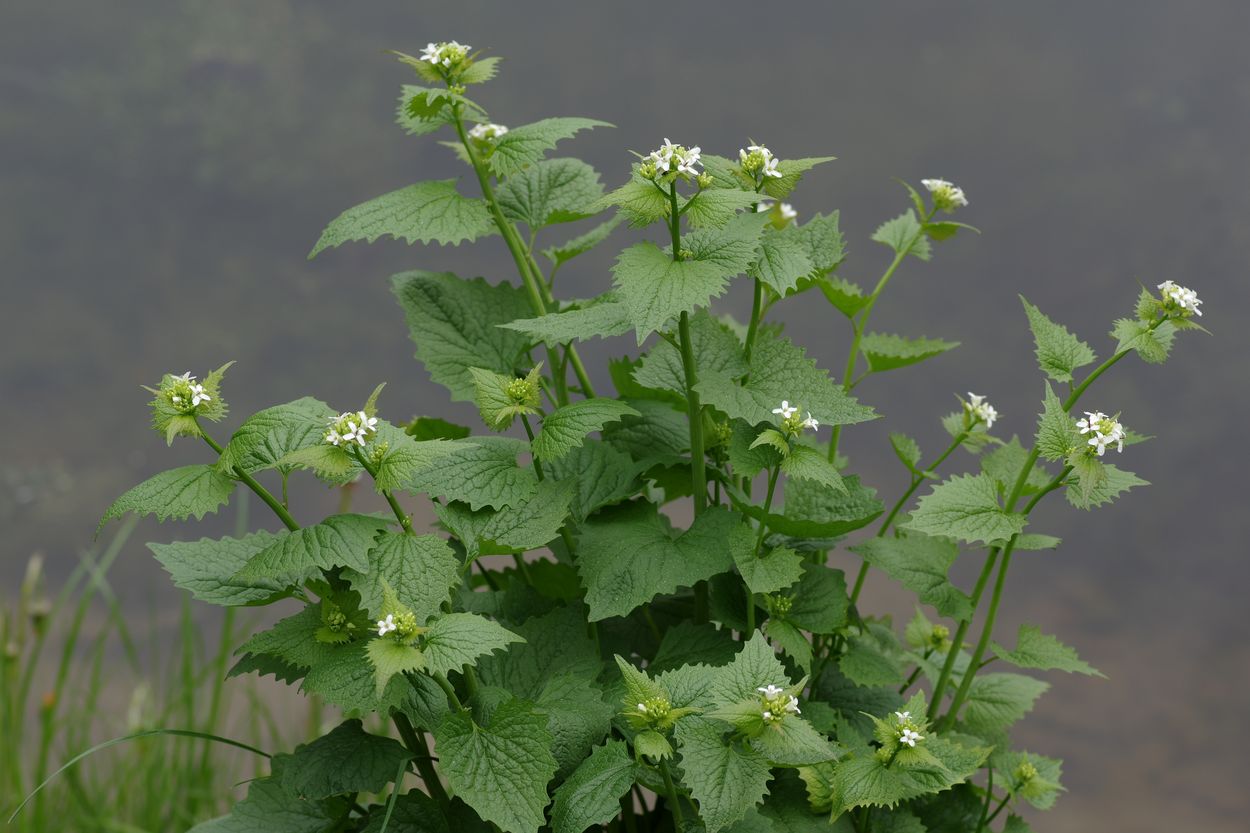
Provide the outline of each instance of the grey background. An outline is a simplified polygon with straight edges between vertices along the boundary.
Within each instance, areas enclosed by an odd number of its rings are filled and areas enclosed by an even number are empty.
[[[1066,638],[1111,680],[1059,677],[1019,734],[1028,749],[1065,758],[1068,794],[1036,827],[1050,831],[1244,830],[1247,805],[1241,780],[1250,656],[1246,638],[1242,420],[1249,400],[1245,383],[1250,125],[1250,6],[1240,2],[878,3],[402,3],[11,0],[0,13],[0,243],[4,302],[0,306],[0,525],[0,577],[7,597],[29,552],[42,549],[63,576],[112,497],[155,470],[204,457],[186,441],[169,450],[148,430],[141,383],[238,359],[225,387],[236,415],[309,393],[348,408],[386,379],[385,413],[473,415],[423,378],[385,276],[415,266],[508,279],[511,265],[498,238],[469,248],[348,247],[304,261],[323,224],[346,207],[409,182],[464,173],[436,142],[406,137],[391,124],[398,85],[410,76],[380,50],[416,51],[429,39],[454,38],[507,57],[502,77],[477,94],[496,120],[513,125],[550,115],[591,115],[618,124],[561,146],[595,164],[610,185],[624,180],[629,148],[645,152],[665,137],[730,155],[751,135],[784,156],[836,154],[840,159],[808,177],[792,201],[802,214],[839,207],[852,253],[843,274],[871,285],[888,259],[867,235],[905,205],[894,178],[948,177],[966,189],[972,205],[960,216],[985,231],[940,245],[933,264],[907,263],[873,317],[874,329],[961,339],[964,347],[920,368],[872,378],[858,392],[889,419],[846,431],[844,447],[866,481],[894,496],[904,481],[884,439],[889,429],[910,431],[933,453],[944,440],[936,420],[967,389],[991,396],[1007,433],[1030,434],[1042,385],[1016,294],[1021,292],[1108,355],[1110,321],[1130,311],[1138,286],[1171,278],[1200,292],[1214,337],[1188,336],[1163,368],[1127,359],[1086,400],[1159,440],[1129,449],[1118,462],[1157,484],[1092,515],[1054,501],[1039,508],[1033,528],[1065,537],[1060,551],[1022,555],[1012,570],[1000,639],[1025,620]],[[819,303],[782,305],[777,315],[825,367],[840,369],[848,340],[845,321]],[[162,572],[136,543],[115,573],[133,609],[177,607]],[[562,272],[559,295],[584,296],[604,289],[624,236]],[[874,576],[866,604],[909,616],[906,595]],[[226,519],[193,529],[141,528],[140,540],[226,531]],[[313,486],[296,493],[299,514],[312,517],[334,498]],[[602,384],[602,358],[632,349],[624,338],[587,349]],[[750,301],[741,285],[721,305],[743,314]],[[957,569],[970,578],[981,558],[968,555]]]

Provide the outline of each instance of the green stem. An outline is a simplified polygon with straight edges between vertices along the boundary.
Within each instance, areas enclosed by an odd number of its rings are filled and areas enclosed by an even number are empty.
[[[703,512],[707,505],[707,494],[702,416],[700,397],[695,389],[697,377],[688,313],[683,311],[679,318],[679,335],[683,368],[686,379],[686,393],[690,426],[691,460],[691,474],[695,513],[696,517]]]
[[[660,761],[660,769],[664,782],[671,812],[675,822],[675,828],[680,829],[684,823],[683,812],[681,807],[679,795],[672,779],[668,768],[666,762]]]
[[[405,714],[397,711],[392,713],[394,722],[405,744],[414,755],[416,767],[431,797],[445,808],[449,806],[450,800],[433,765],[429,748],[423,733],[417,732]]]
[[[410,517],[405,513],[395,497],[389,490],[381,489],[381,493],[387,501],[399,523],[406,533],[414,533]],[[353,447],[353,453],[357,460],[376,483],[377,468],[372,465],[358,447]]]
[[[447,698],[449,703],[455,711],[464,711],[464,707],[454,688],[444,674],[440,673],[435,673],[431,675],[434,680],[444,692]]]
[[[879,528],[876,537],[884,537],[895,519],[902,508],[924,481],[925,478],[913,474],[909,487],[894,505]],[[962,443],[967,437],[969,432],[965,429],[955,437],[953,441],[928,469],[931,472],[935,471]],[[865,561],[861,566],[856,578],[850,600],[851,605],[855,604],[859,597],[870,565]]]
[[[767,532],[767,520],[771,507],[780,470],[780,466],[770,468],[768,482],[762,515],[753,552],[753,558],[759,558],[763,542]],[[747,585],[747,631],[743,638],[748,639],[755,631],[755,598],[751,588]]]
[[[288,529],[292,531],[299,529],[299,525],[284,506],[264,487],[249,474],[240,467],[236,466],[232,468],[235,476],[251,489],[275,514]],[[220,456],[225,449],[217,443],[200,426],[200,433],[205,442]]]
[[[533,431],[526,415],[522,414],[521,418],[523,426],[532,447],[535,439],[535,435]],[[544,473],[539,459],[535,456],[531,455],[532,464],[536,474],[537,480],[541,483],[544,479]]]
[[[744,359],[749,364],[758,329],[762,319],[761,310],[763,291],[763,284],[757,277],[754,281],[754,292],[751,316],[744,344]]]
[[[931,721],[935,719],[941,707],[942,697],[950,679],[971,622],[971,617],[960,621],[933,692],[933,696],[928,708],[928,719]],[[997,560],[999,550],[995,547],[990,549],[971,596],[971,608],[975,612]]]

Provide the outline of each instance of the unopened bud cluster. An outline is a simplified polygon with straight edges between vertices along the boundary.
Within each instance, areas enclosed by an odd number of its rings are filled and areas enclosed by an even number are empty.
[[[1101,457],[1109,446],[1115,445],[1117,452],[1122,452],[1125,438],[1125,430],[1116,417],[1110,417],[1100,412],[1086,412],[1086,417],[1076,423],[1078,429],[1082,435],[1091,434],[1087,442],[1089,450]]]
[[[173,408],[181,413],[193,413],[200,405],[211,401],[212,397],[189,371],[179,376],[169,376],[162,386],[161,393]]]
[[[1038,777],[1039,773],[1035,765],[1026,760],[1020,763],[1016,768],[1013,775],[1017,785],[1021,786],[1029,782]]]
[[[638,716],[653,725],[661,725],[671,716],[672,706],[668,699],[661,697],[652,697],[636,704],[636,709]]]
[[[951,213],[957,208],[967,206],[968,202],[963,190],[952,183],[942,179],[923,179],[922,184],[931,194],[935,209]]]
[[[765,595],[765,602],[770,618],[783,618],[789,614],[793,606],[793,598],[787,595],[777,594],[775,595]]]
[[[796,696],[787,693],[781,686],[770,684],[756,689],[760,696],[761,717],[766,724],[773,725],[780,723],[787,715],[797,715],[801,713]]]
[[[747,176],[754,179],[759,183],[768,178],[781,178],[782,174],[778,169],[779,161],[766,146],[758,145],[751,145],[746,148],[739,150],[740,167]]]
[[[376,433],[378,421],[376,417],[369,417],[365,411],[345,412],[329,420],[327,430],[324,436],[325,442],[337,447],[350,445],[354,443],[362,447],[366,445],[368,438]]]

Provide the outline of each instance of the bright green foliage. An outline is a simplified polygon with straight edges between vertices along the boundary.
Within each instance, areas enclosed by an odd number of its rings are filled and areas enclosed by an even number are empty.
[[[410,490],[449,500],[463,501],[475,510],[485,506],[497,509],[521,504],[535,493],[538,481],[533,468],[518,464],[518,455],[525,452],[526,444],[519,440],[501,437],[477,437],[470,443],[456,443],[457,449],[429,467],[414,474],[407,485]]]
[[[1042,633],[1039,627],[1025,624],[1020,626],[1016,648],[1010,651],[995,642],[992,647],[998,657],[1018,667],[1045,670],[1059,670],[1097,676],[1105,676],[1079,658],[1075,650],[1059,641],[1056,637]]]
[[[802,573],[803,559],[797,552],[785,547],[778,547],[756,557],[751,548],[739,546],[734,548],[735,562],[745,584],[754,593],[773,593],[789,587],[799,580]]]
[[[557,344],[576,340],[581,341],[599,337],[603,338],[626,334],[632,327],[628,309],[623,302],[615,300],[601,300],[586,306],[532,318],[526,318],[498,325],[507,329],[522,333],[537,343]]]
[[[460,669],[465,665],[473,665],[479,657],[506,648],[509,644],[523,639],[495,622],[472,613],[450,613],[435,620],[423,636],[422,645],[426,669],[431,673],[444,673]]]
[[[401,763],[411,758],[410,753],[397,741],[365,732],[360,720],[352,719],[345,722],[327,734],[308,744],[297,747],[283,771],[282,783],[287,790],[305,800],[318,800],[345,793],[365,792],[376,793],[393,780]]]
[[[545,822],[544,809],[548,803],[547,784],[556,771],[556,761],[549,749],[551,739],[544,717],[535,711],[533,704],[516,698],[498,706],[486,726],[478,725],[468,713],[451,714],[434,730],[441,768],[454,791],[485,820],[517,833],[535,833]]]
[[[271,468],[290,453],[323,443],[328,420],[338,415],[328,405],[311,397],[305,397],[289,403],[264,409],[247,418],[233,434],[218,462],[219,469],[228,475],[236,467],[251,473]]]
[[[544,119],[535,123],[514,127],[497,142],[487,161],[493,172],[500,177],[512,177],[543,158],[547,151],[554,149],[559,141],[570,138],[580,131],[597,127],[612,127],[608,123],[592,119],[567,117]]]
[[[579,220],[591,215],[590,207],[603,196],[603,192],[598,173],[585,163],[575,159],[554,159],[538,163],[509,178],[497,192],[501,208],[509,219],[525,223],[532,229],[538,229],[548,225]]]
[[[903,681],[903,672],[900,662],[884,650],[882,645],[870,635],[862,635],[849,640],[846,651],[839,659],[839,671],[857,685],[866,687],[897,686]]]
[[[1012,795],[1020,798],[1039,810],[1051,809],[1064,789],[1061,785],[1062,762],[1057,759],[1020,751],[1013,751],[995,755],[992,763]]]
[[[692,348],[700,376],[713,373],[739,379],[748,372],[740,340],[725,324],[713,318],[703,310],[690,317]],[[644,387],[673,392],[684,401],[685,391],[684,371],[679,350],[671,344],[661,341],[647,355],[633,374],[635,381]]]
[[[937,339],[919,338],[912,339],[896,335],[877,333],[866,333],[861,341],[861,348],[872,372],[880,372],[905,367],[942,354],[957,347],[959,343]]]
[[[583,444],[590,433],[600,430],[609,423],[620,421],[625,416],[639,416],[640,412],[625,403],[612,399],[589,399],[560,407],[543,419],[542,427],[532,444],[534,455],[543,460],[558,460]]]
[[[1078,508],[1091,509],[1112,502],[1121,494],[1132,488],[1149,485],[1148,481],[1143,480],[1131,472],[1122,470],[1111,464],[1096,463],[1100,476],[1086,489],[1070,487],[1064,490],[1069,503]]]
[[[981,455],[981,467],[984,474],[994,479],[1000,493],[1004,498],[1010,494],[1021,471],[1026,463],[1029,453],[1020,443],[1018,438],[1013,436],[1011,440]],[[1051,479],[1051,475],[1039,466],[1034,465],[1030,470],[1023,484],[1020,494],[1025,495],[1035,494],[1047,486]]]
[[[1038,364],[1042,371],[1057,382],[1071,382],[1073,371],[1096,360],[1095,354],[1087,345],[1067,330],[1063,325],[1055,323],[1029,302],[1021,297],[1035,341]]]
[[[792,448],[789,454],[780,464],[781,471],[789,478],[809,481],[823,485],[835,491],[845,493],[846,488],[836,467],[826,456],[818,450],[809,446],[797,445]]]
[[[800,538],[826,538],[840,536],[865,526],[882,514],[883,506],[875,496],[875,491],[862,485],[857,476],[843,478],[844,492],[809,482],[798,481],[787,484],[785,514],[768,514],[767,519],[768,528],[775,532]],[[761,508],[744,506],[743,510],[749,516],[757,519],[763,516]]]
[[[449,273],[412,271],[392,277],[392,287],[404,311],[417,355],[435,381],[447,387],[456,400],[473,401],[474,387],[469,368],[479,367],[507,375],[513,373],[521,363],[527,371],[532,364],[521,360],[529,344],[522,335],[498,326],[531,314],[523,290],[505,284],[491,285],[480,279],[464,281]]]
[[[958,547],[948,539],[913,533],[905,537],[886,537],[869,539],[852,548],[869,563],[882,570],[916,594],[921,602],[933,606],[940,615],[962,621],[972,614],[969,597],[949,582],[948,573],[958,554]]]
[[[472,555],[487,554],[519,553],[540,548],[559,536],[559,531],[569,513],[571,502],[574,498],[576,484],[571,478],[556,482],[549,480],[538,483],[532,496],[516,505],[494,510],[487,508],[472,510],[465,503],[455,502],[435,506],[440,520],[461,542]]]
[[[708,833],[715,833],[742,819],[748,811],[760,803],[766,793],[770,774],[769,764],[763,755],[749,746],[725,741],[723,724],[699,717],[692,717],[680,722],[676,729],[683,769],[683,782],[698,803],[701,818]]]
[[[1084,443],[1072,419],[1065,410],[1062,404],[1047,381],[1043,404],[1044,410],[1040,417],[1036,441],[1038,451],[1042,459],[1054,461],[1064,459],[1075,449],[1081,447]]]
[[[476,390],[474,400],[484,423],[493,430],[502,431],[509,427],[516,417],[537,414],[541,403],[538,378],[541,367],[536,367],[524,378],[500,374],[472,366],[469,370]]]
[[[334,567],[348,567],[362,572],[370,569],[366,555],[373,545],[376,536],[386,525],[385,521],[365,515],[347,514],[331,516],[321,523],[284,534],[268,546],[251,557],[243,568],[236,573],[236,577],[243,580],[270,579],[291,585],[300,583]]]
[[[827,300],[837,309],[849,318],[854,316],[864,308],[869,302],[869,296],[865,295],[861,287],[845,279],[835,276],[820,281],[818,285]]]
[[[189,465],[159,473],[129,490],[116,500],[101,519],[97,532],[109,521],[131,512],[141,515],[154,515],[162,522],[168,519],[184,520],[193,516],[198,520],[227,502],[235,486],[235,481],[208,465]]]
[[[285,585],[270,579],[240,580],[235,577],[252,556],[271,545],[277,536],[261,530],[238,539],[226,538],[217,540],[203,538],[198,541],[175,542],[167,544],[149,543],[148,547],[169,573],[175,585],[190,592],[197,600],[228,606],[268,603],[285,594]]]
[[[655,187],[653,183],[635,174],[628,182],[605,195],[600,202],[592,206],[592,210],[601,210],[614,206],[620,209],[620,216],[628,220],[631,227],[644,227],[668,215],[671,209],[669,198]]]
[[[630,790],[636,777],[638,765],[631,756],[625,743],[621,741],[611,740],[596,749],[556,791],[551,815],[553,833],[581,833],[591,826],[605,824],[615,818],[620,809],[619,799]]]
[[[902,527],[930,535],[943,536],[971,543],[1004,540],[1022,531],[1026,521],[1023,515],[1007,512],[999,505],[995,481],[985,475],[962,475],[953,477],[935,487],[930,494],[923,496],[908,522]]]
[[[777,178],[767,178],[764,183],[763,192],[769,196],[780,199],[789,195],[799,183],[803,173],[823,163],[834,161],[836,157],[828,156],[787,159],[783,159],[779,162],[777,170],[782,174]]]
[[[732,546],[743,546],[740,520],[727,510],[712,510],[700,516],[689,530],[675,536],[666,520],[656,512],[654,503],[635,503],[587,522],[578,539],[578,569],[587,592],[586,597],[591,621],[624,615],[662,593],[669,593],[729,569],[733,562]]]
[[[765,234],[760,242],[757,261],[747,270],[750,276],[758,279],[780,295],[784,295],[796,289],[801,278],[809,277],[816,269],[816,264],[812,260],[807,238],[802,229],[791,226],[779,231],[773,230]]]
[[[557,479],[573,485],[569,509],[576,522],[584,521],[593,511],[620,501],[636,492],[638,467],[629,455],[602,441],[589,440],[560,459],[549,464]]]
[[[1110,335],[1117,340],[1116,353],[1134,349],[1144,362],[1161,365],[1168,358],[1174,339],[1177,328],[1171,321],[1165,321],[1152,327],[1147,323],[1130,319],[1117,319]]]
[[[367,570],[346,569],[342,575],[360,596],[361,607],[376,619],[383,618],[386,595],[391,592],[400,604],[423,616],[437,612],[442,604],[450,598],[452,588],[459,583],[459,561],[445,541],[434,535],[414,535],[383,530],[366,553]]]
[[[975,734],[994,733],[1008,728],[1031,711],[1036,700],[1049,688],[1049,684],[1024,675],[1008,673],[988,673],[977,676],[970,689],[962,720],[967,730]]]
[[[667,322],[685,312],[707,305],[710,299],[722,293],[731,274],[716,262],[704,260],[676,261],[653,243],[639,243],[623,251],[613,268],[614,282],[625,304],[639,344],[643,343],[650,334],[666,328]]]
[[[430,88],[414,85],[402,85],[396,115],[396,122],[410,135],[424,135],[435,131],[453,122],[451,107],[448,97],[440,99],[436,110],[432,113],[426,104],[429,100]],[[485,120],[485,114],[481,109],[466,99],[460,98],[466,117]]]
[[[693,228],[720,228],[731,222],[739,212],[751,206],[759,199],[754,193],[730,189],[710,188],[698,193],[679,209]]]
[[[351,241],[363,240],[370,243],[385,235],[411,243],[419,242],[458,245],[461,241],[477,239],[495,232],[484,200],[463,197],[456,189],[456,179],[418,183],[386,194],[347,210],[329,223],[309,255],[310,259],[324,250]]]
[[[274,833],[319,833],[332,827],[334,816],[341,811],[339,802],[304,801],[284,786],[281,777],[276,775],[255,780],[249,785],[247,797],[234,806],[229,815],[192,827],[193,833],[253,833],[259,829]]]
[[[889,247],[897,254],[911,255],[921,260],[929,260],[932,255],[931,244],[923,232],[923,228],[913,212],[909,210],[898,217],[884,223],[874,232],[872,239]]]
[[[202,381],[202,393],[211,397],[206,401],[194,402],[194,391],[189,388],[194,382],[194,376],[188,380],[189,372],[181,375],[164,374],[159,390],[143,386],[155,395],[150,403],[153,429],[164,436],[169,446],[177,436],[198,437],[204,436],[199,421],[205,419],[215,422],[221,421],[228,414],[228,408],[220,392],[220,386],[226,372],[234,362],[228,362],[217,369],[208,373]]]
[[[620,223],[623,219],[619,214],[570,239],[561,244],[551,246],[543,250],[542,254],[557,267],[578,256],[592,249],[604,241]],[[595,206],[588,206],[588,210],[594,210]]]
[[[918,442],[906,434],[898,432],[891,432],[889,436],[890,444],[896,455],[908,470],[917,475],[922,474],[918,468],[922,455]]]

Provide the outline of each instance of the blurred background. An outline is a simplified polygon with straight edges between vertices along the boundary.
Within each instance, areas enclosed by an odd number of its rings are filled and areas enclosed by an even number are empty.
[[[1126,450],[1122,464],[1155,484],[1093,514],[1044,503],[1032,527],[1065,538],[1063,548],[1016,559],[1000,639],[1027,620],[1075,645],[1109,680],[1060,676],[1018,733],[1027,749],[1065,759],[1066,796],[1035,827],[1047,831],[1244,830],[1248,805],[1242,780],[1250,654],[1243,589],[1248,581],[1240,425],[1250,404],[1247,369],[1250,242],[1250,56],[1250,6],[1243,2],[861,3],[342,3],[325,0],[8,0],[0,12],[0,188],[3,301],[0,305],[0,604],[13,605],[30,554],[42,552],[52,593],[81,570],[99,516],[118,493],[162,468],[203,459],[202,448],[184,441],[171,450],[147,427],[146,392],[166,371],[200,373],[237,359],[224,388],[236,417],[307,393],[346,409],[388,380],[383,410],[394,419],[430,412],[477,424],[474,411],[425,379],[385,279],[403,268],[429,268],[515,279],[498,237],[465,248],[349,245],[305,261],[324,224],[345,208],[410,182],[465,173],[437,142],[407,137],[392,124],[399,86],[411,73],[382,52],[453,38],[507,57],[501,76],[474,96],[499,123],[518,124],[553,115],[591,116],[617,124],[561,145],[619,185],[631,159],[667,138],[730,156],[752,136],[783,157],[834,154],[840,159],[807,176],[791,202],[802,215],[839,208],[851,255],[840,273],[870,286],[889,260],[868,235],[907,204],[893,178],[946,177],[964,188],[972,204],[958,217],[984,230],[938,245],[933,263],[906,263],[873,316],[873,329],[961,340],[963,347],[918,368],[874,377],[856,392],[888,418],[844,433],[853,469],[889,497],[906,485],[885,433],[905,429],[932,453],[945,442],[938,420],[966,390],[988,395],[1002,413],[1002,434],[1031,435],[1042,387],[1017,292],[1110,355],[1109,322],[1130,312],[1139,287],[1172,278],[1201,294],[1211,336],[1186,336],[1163,368],[1127,358],[1087,400],[1158,440]],[[161,528],[145,520],[115,556],[109,602],[84,615],[84,634],[106,628],[113,609],[156,630],[126,673],[103,671],[99,713],[123,732],[144,674],[162,675],[162,641],[220,623],[199,605],[189,615],[142,541],[228,533],[238,519],[228,510],[205,525]],[[850,337],[844,318],[821,303],[782,305],[776,313],[825,368],[841,368]],[[621,231],[609,245],[563,269],[559,295],[584,297],[610,286],[609,264],[630,235]],[[874,574],[865,606],[910,616],[904,593]],[[588,345],[594,378],[607,386],[602,359],[632,350],[629,338]],[[337,496],[312,486],[294,496],[299,516],[330,509]],[[751,300],[744,282],[719,307],[744,316]],[[969,584],[981,560],[973,555],[956,568]],[[54,764],[76,750],[66,739],[47,753]]]

